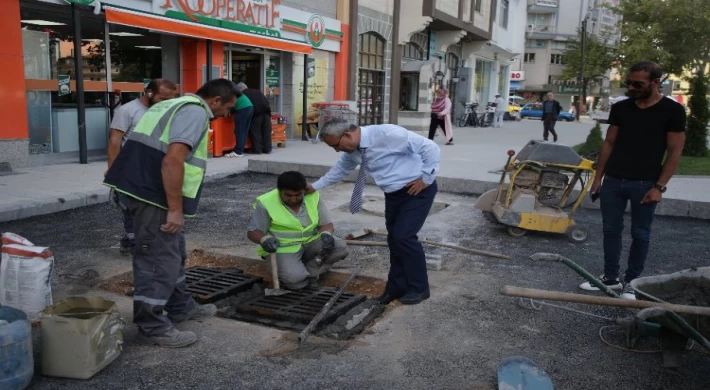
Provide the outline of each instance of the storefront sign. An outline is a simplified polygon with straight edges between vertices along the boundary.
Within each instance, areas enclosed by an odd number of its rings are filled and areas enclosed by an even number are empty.
[[[71,80],[69,75],[58,75],[58,96],[63,96],[71,94],[71,87],[70,80]]]
[[[280,0],[152,0],[152,12],[171,18],[246,33],[291,40],[310,44],[315,48],[322,50],[338,52],[343,36],[340,20],[325,17],[282,5]]]
[[[568,93],[571,94],[577,94],[581,92],[581,90],[579,87],[573,86],[566,86],[562,85],[564,86],[559,86],[559,93],[564,94]]]
[[[319,116],[318,110],[311,105],[316,102],[326,102],[329,85],[328,84],[328,59],[317,59],[309,58],[306,65],[308,73],[307,80],[307,106],[306,119],[308,123],[317,123]],[[302,130],[300,125],[303,119],[303,114],[304,62],[302,56],[297,56],[294,61],[293,76],[295,87],[293,90],[294,112],[295,123],[299,125],[294,126],[294,136],[300,137]]]
[[[314,47],[319,47],[325,40],[325,21],[320,15],[314,14],[309,18],[307,25],[306,33],[307,41]]]
[[[510,77],[511,81],[521,81],[525,80],[525,72],[523,71],[511,71],[510,73]]]
[[[280,38],[278,28],[280,12],[275,8],[280,4],[281,0],[154,0],[154,10],[168,17],[183,20],[190,21],[237,31]]]

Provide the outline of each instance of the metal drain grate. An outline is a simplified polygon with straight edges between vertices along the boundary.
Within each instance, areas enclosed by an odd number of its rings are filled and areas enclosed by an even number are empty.
[[[237,269],[216,269],[199,267],[195,267],[186,270],[186,279],[187,289],[199,303],[209,303],[224,298],[237,292],[251,288],[256,283],[262,282],[262,278],[246,274],[241,270]]]
[[[321,287],[317,289],[308,288],[296,291],[291,291],[287,294],[279,296],[262,296],[235,307],[236,313],[232,316],[236,319],[296,330],[302,330],[318,313],[328,301],[332,297],[336,294],[339,288],[329,287]],[[322,325],[327,324],[357,305],[366,300],[366,296],[344,292],[319,324]]]

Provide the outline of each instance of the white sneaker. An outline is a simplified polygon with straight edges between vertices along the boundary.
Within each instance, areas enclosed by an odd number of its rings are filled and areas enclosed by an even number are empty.
[[[609,288],[612,289],[621,289],[622,285],[618,278],[609,278],[603,275],[599,277],[599,280]],[[588,281],[586,281],[579,286],[579,288],[588,291],[599,291],[599,289],[593,285]]]
[[[231,157],[229,158],[239,157],[243,157],[243,154],[238,154],[235,152],[231,152],[227,154],[226,153],[225,157]]]
[[[632,300],[636,300],[636,297],[635,292],[633,288],[630,284],[631,283],[624,283],[620,296],[623,299]]]

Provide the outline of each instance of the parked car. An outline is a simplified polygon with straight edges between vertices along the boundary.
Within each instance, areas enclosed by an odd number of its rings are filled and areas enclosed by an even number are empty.
[[[522,107],[520,111],[520,118],[535,118],[542,119],[543,107],[542,103],[529,103]],[[574,115],[570,114],[571,113],[565,111],[561,111],[558,117],[558,121],[563,120],[570,122],[574,121],[575,119]]]
[[[518,104],[511,102],[509,102],[508,107],[508,109],[504,116],[504,120],[514,120],[519,121],[520,119],[520,112],[521,108]]]

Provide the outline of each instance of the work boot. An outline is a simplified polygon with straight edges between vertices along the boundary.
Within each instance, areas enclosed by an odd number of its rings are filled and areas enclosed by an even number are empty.
[[[174,314],[169,314],[168,317],[174,324],[178,324],[184,322],[188,320],[197,320],[209,318],[215,316],[217,312],[217,308],[214,304],[210,304],[200,305],[195,304],[193,308],[185,313]]]
[[[146,335],[139,331],[136,340],[137,343],[149,345],[157,345],[172,348],[178,348],[190,345],[197,341],[197,336],[194,332],[188,331],[180,331],[175,328],[172,328],[165,333],[158,335]]]

